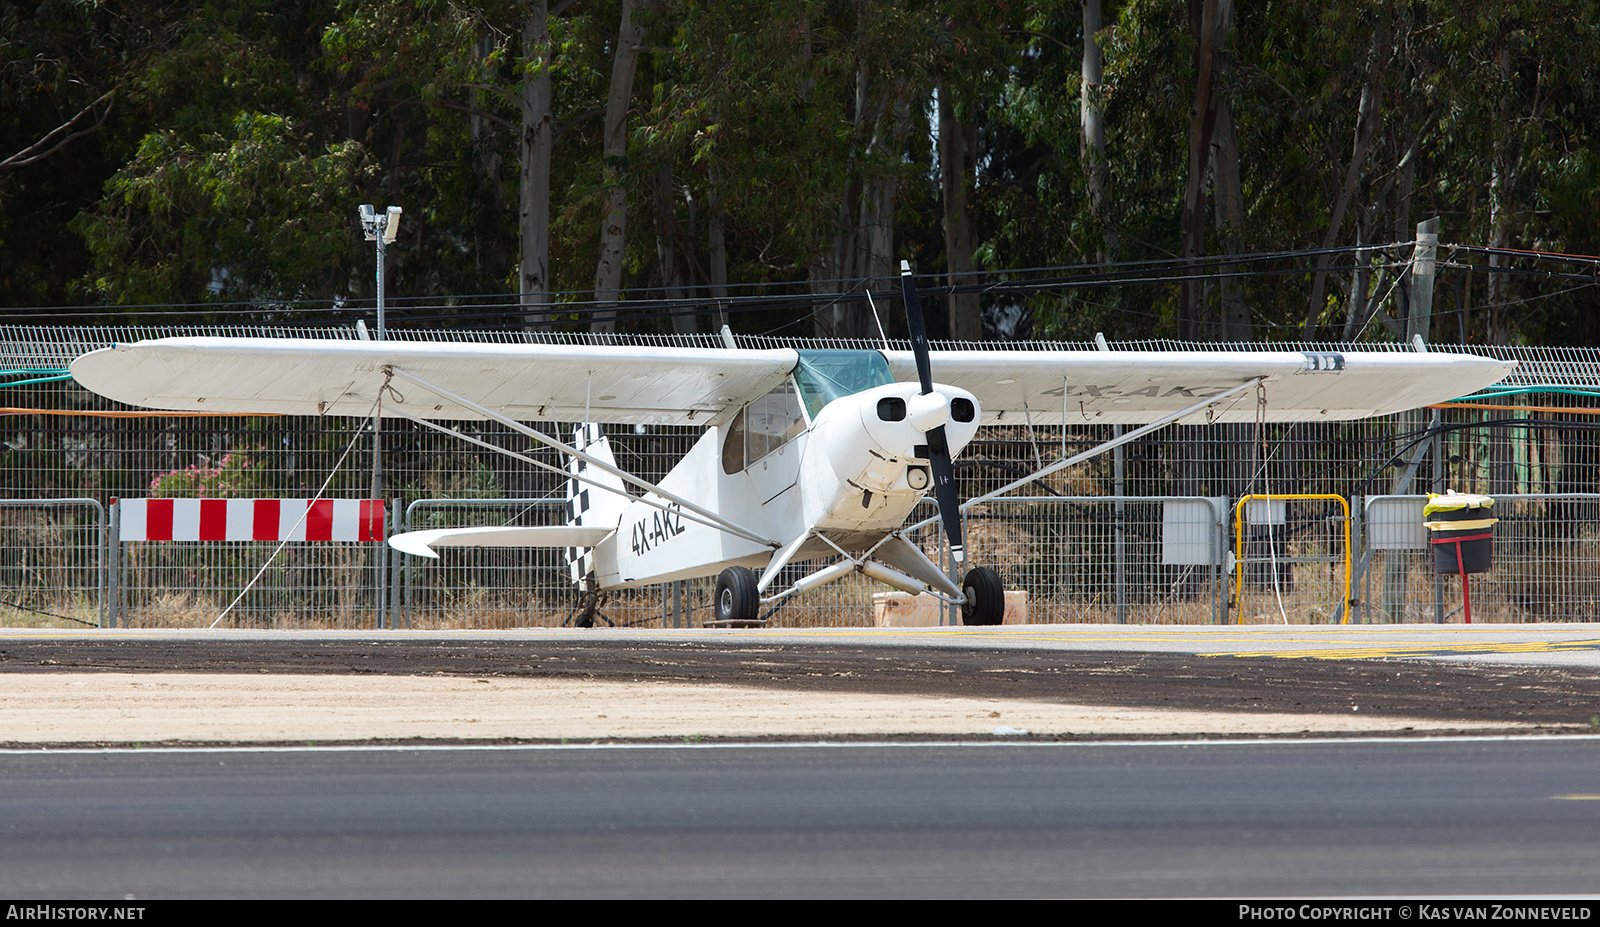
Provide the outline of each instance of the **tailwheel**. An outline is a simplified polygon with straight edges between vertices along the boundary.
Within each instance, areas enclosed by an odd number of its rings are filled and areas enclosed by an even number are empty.
[[[963,584],[963,591],[967,601],[962,606],[962,622],[964,626],[987,626],[1002,624],[1005,609],[1004,586],[997,572],[987,567],[978,567],[969,571]]]
[[[604,621],[609,625],[615,626],[615,622],[599,611],[606,598],[603,593],[591,590],[583,593],[562,625],[580,628],[592,628],[596,626],[596,619]]]
[[[725,569],[718,577],[715,588],[714,617],[717,626],[732,627],[744,626],[758,621],[760,601],[756,574],[749,568],[735,566]]]

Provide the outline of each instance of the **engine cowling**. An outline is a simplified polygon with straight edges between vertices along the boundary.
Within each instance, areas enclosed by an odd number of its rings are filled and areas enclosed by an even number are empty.
[[[930,486],[926,430],[943,425],[952,456],[957,455],[974,438],[981,419],[981,406],[967,390],[936,384],[934,393],[923,395],[916,383],[893,383],[834,400],[816,416],[801,465],[802,506],[807,523],[819,528],[841,530],[891,530],[915,507]]]

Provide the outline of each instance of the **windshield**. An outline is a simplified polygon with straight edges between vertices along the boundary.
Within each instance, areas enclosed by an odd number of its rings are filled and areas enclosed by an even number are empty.
[[[809,414],[813,419],[826,404],[838,398],[895,382],[882,353],[865,350],[800,350],[799,363],[794,375]]]

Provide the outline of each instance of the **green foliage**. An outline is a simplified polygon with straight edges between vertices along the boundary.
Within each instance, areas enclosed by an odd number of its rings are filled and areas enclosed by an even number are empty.
[[[121,306],[243,298],[265,304],[371,297],[372,256],[353,217],[359,203],[403,205],[406,216],[387,277],[396,297],[516,291],[523,79],[547,71],[555,91],[549,268],[556,291],[591,287],[607,172],[618,173],[630,191],[625,286],[711,285],[711,219],[721,221],[730,284],[757,287],[810,281],[888,179],[896,187],[893,252],[931,273],[946,266],[931,113],[937,91],[977,133],[977,177],[969,199],[980,265],[991,270],[1177,256],[1197,56],[1186,5],[1143,0],[1105,3],[1102,29],[1106,186],[1099,208],[1092,207],[1079,126],[1082,4],[1055,0],[980,5],[972,0],[645,2],[635,12],[644,29],[625,157],[606,164],[600,138],[620,10],[619,0],[551,4],[548,47],[525,46],[523,0],[247,0],[139,5],[51,1],[0,5],[0,136],[15,140],[0,159],[67,127],[89,129],[38,162],[0,168],[0,303],[11,306],[93,302]],[[1237,4],[1214,86],[1236,129],[1244,220],[1226,233],[1209,224],[1205,252],[1260,252],[1407,239],[1420,219],[1442,216],[1445,241],[1596,254],[1600,247],[1592,218],[1600,199],[1595,137],[1600,101],[1588,64],[1600,57],[1600,4],[1590,0],[1520,3],[1366,0],[1341,5]],[[1461,338],[1600,342],[1593,296],[1532,278],[1495,277],[1491,307],[1481,271],[1462,291]],[[1167,284],[1051,293],[1021,307],[1038,335],[1140,337],[1173,333],[1175,289]],[[1298,338],[1313,287],[1310,273],[1248,278],[1239,284],[1260,338]],[[1335,262],[1318,323],[1332,333],[1354,296],[1352,269]],[[1371,132],[1353,165],[1363,112]],[[1449,312],[1453,283],[1439,288],[1439,311]],[[749,322],[765,329],[789,320],[775,315]],[[1397,337],[1375,322],[1362,337]]]
[[[106,184],[108,195],[99,214],[82,216],[76,225],[96,257],[92,287],[110,301],[125,304],[194,301],[209,290],[275,301],[333,296],[354,273],[350,226],[355,205],[352,194],[373,169],[360,146],[347,140],[319,150],[286,116],[240,111],[227,131],[207,134],[190,143],[171,130],[145,136],[134,159]]]

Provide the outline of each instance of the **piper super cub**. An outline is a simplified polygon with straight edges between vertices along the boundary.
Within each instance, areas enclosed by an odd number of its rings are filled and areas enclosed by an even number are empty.
[[[726,349],[596,345],[446,343],[265,338],[164,338],[90,352],[73,361],[70,372],[87,389],[131,405],[166,410],[401,417],[445,432],[439,421],[491,419],[567,454],[568,525],[444,529],[397,534],[389,543],[407,553],[434,557],[436,547],[566,547],[576,581],[590,593],[716,574],[715,618],[729,623],[754,621],[761,606],[859,571],[889,586],[956,604],[968,624],[999,624],[1004,608],[1002,580],[986,566],[969,569],[959,585],[908,539],[907,517],[931,490],[955,561],[963,564],[963,510],[1170,423],[1331,420],[1383,415],[1455,398],[1500,381],[1515,364],[1468,354],[1431,352],[1226,352],[979,350],[930,352],[912,274],[903,264],[902,288],[912,339],[912,351],[739,349],[725,329]],[[963,505],[957,497],[952,464],[982,424],[1132,424],[1145,426]],[[600,424],[705,425],[693,449],[656,486],[618,468]],[[527,426],[526,421],[584,421],[571,445]],[[784,565],[831,554],[834,562],[783,586],[777,582]],[[477,442],[535,466],[550,466],[527,455]]]

